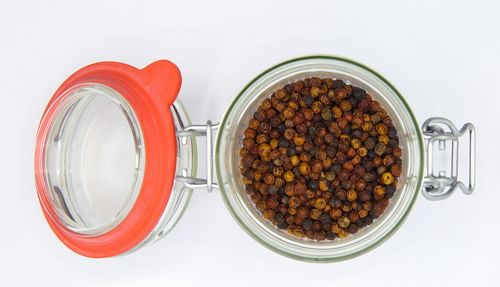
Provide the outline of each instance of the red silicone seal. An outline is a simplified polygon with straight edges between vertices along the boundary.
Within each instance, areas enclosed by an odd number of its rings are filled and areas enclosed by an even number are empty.
[[[158,223],[168,202],[175,177],[177,155],[175,129],[170,107],[177,97],[181,84],[181,74],[176,65],[166,60],[160,60],[140,69],[119,62],[101,62],[84,67],[69,77],[57,90],[48,104],[40,123],[37,137],[35,153],[35,176],[37,192],[45,217],[53,231],[62,242],[75,252],[88,257],[109,257],[121,254],[130,250],[139,244],[148,236]],[[66,91],[83,84],[96,83],[105,85],[117,91],[130,105],[135,113],[141,127],[145,149],[145,167],[142,185],[134,205],[124,220],[111,230],[103,234],[92,236],[78,234],[64,227],[59,220],[52,206],[45,175],[44,164],[45,143],[58,107],[67,95]]]

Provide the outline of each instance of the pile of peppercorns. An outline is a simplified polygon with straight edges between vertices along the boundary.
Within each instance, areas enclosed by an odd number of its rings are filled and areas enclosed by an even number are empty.
[[[315,240],[342,238],[355,233],[382,215],[396,191],[397,179],[402,173],[401,151],[396,128],[385,110],[362,89],[348,84],[338,79],[312,77],[286,85],[261,103],[245,131],[240,152],[242,180],[247,194],[265,219],[271,222],[280,229],[286,229],[289,233],[301,238],[306,237]]]

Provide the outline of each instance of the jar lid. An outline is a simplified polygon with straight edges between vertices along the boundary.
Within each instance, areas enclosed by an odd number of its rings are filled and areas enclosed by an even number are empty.
[[[141,69],[117,62],[103,62],[90,65],[81,69],[68,78],[57,90],[47,106],[39,126],[35,154],[35,176],[38,195],[45,217],[57,237],[74,252],[90,257],[109,257],[127,252],[142,242],[156,226],[169,200],[175,177],[177,152],[175,127],[170,108],[177,97],[181,84],[181,75],[177,67],[169,61],[161,60]]]

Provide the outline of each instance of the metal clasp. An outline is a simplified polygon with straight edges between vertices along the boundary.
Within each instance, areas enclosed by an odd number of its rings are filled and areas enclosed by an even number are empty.
[[[474,191],[475,185],[476,159],[475,155],[476,151],[475,144],[475,127],[470,123],[466,123],[459,131],[449,119],[434,117],[436,118],[430,118],[424,122],[422,129],[424,137],[427,142],[426,178],[425,178],[422,191],[423,196],[430,200],[441,200],[449,197],[457,188],[461,189],[463,193],[469,195]],[[469,134],[469,157],[468,186],[458,179],[459,138],[467,133]],[[445,171],[440,171],[435,175],[434,168],[433,148],[435,142],[438,142],[438,146],[439,150],[446,150],[446,142],[451,142],[451,173],[448,177]],[[443,129],[444,125],[448,130]]]
[[[176,180],[184,183],[187,188],[206,188],[210,192],[212,192],[213,188],[217,188],[217,184],[213,182],[213,137],[214,131],[218,129],[219,124],[213,124],[209,120],[206,125],[190,125],[183,128],[183,130],[176,132],[176,136],[183,140],[187,140],[187,138],[194,136],[206,136],[206,179],[192,177],[182,176],[176,176]]]

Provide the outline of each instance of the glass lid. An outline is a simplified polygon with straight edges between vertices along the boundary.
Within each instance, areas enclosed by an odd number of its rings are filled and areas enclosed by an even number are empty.
[[[175,121],[172,115],[172,107],[180,89],[181,77],[178,68],[169,61],[163,60],[154,63],[141,70],[125,64],[113,62],[102,62],[85,67],[74,74],[63,83],[51,99],[40,122],[35,153],[35,173],[38,195],[46,218],[56,235],[72,250],[89,257],[107,257],[125,253],[143,242],[152,232],[161,220],[170,198],[174,184],[178,157]]]

